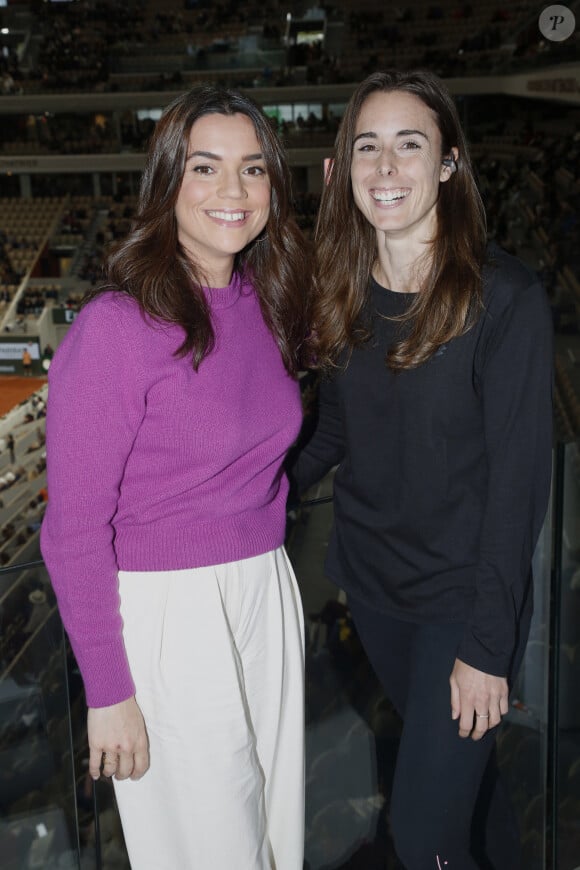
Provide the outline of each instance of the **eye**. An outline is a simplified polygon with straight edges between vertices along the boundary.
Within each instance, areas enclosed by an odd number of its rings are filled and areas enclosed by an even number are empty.
[[[377,146],[371,142],[361,144],[356,150],[361,153],[369,153],[373,152],[377,150]]]
[[[417,150],[421,148],[420,144],[415,141],[411,140],[410,140],[403,142],[401,147],[405,150]]]
[[[257,165],[253,165],[248,167],[244,170],[245,174],[255,177],[263,176],[267,174],[266,170],[264,166]]]
[[[209,175],[213,173],[213,167],[205,164],[199,164],[201,165],[196,165],[191,169],[195,173],[205,175]]]

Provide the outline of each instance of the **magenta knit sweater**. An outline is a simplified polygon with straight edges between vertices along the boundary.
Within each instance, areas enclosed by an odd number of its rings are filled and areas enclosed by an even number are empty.
[[[195,373],[190,359],[172,356],[185,337],[180,327],[156,323],[143,315],[133,299],[118,293],[105,293],[82,310],[56,354],[50,367],[46,430],[49,499],[41,534],[42,551],[84,682],[89,706],[106,706],[130,697],[135,691],[123,643],[117,580],[117,570],[140,571],[176,570],[230,562],[262,554],[284,543],[287,483],[280,466],[302,423],[298,384],[286,374],[278,348],[264,322],[253,287],[234,277],[230,286],[208,291],[216,339],[215,348]]]

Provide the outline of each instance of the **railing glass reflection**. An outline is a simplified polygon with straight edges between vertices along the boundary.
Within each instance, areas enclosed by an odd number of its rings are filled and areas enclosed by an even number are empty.
[[[554,652],[549,684],[551,698],[548,748],[551,764],[551,774],[548,781],[548,794],[553,816],[550,856],[553,866],[561,870],[576,870],[580,865],[580,455],[578,442],[558,446],[555,478],[554,543],[554,574],[551,588],[553,611],[551,639]]]
[[[3,870],[74,868],[79,867],[79,852],[67,669],[63,632],[52,591],[43,565],[41,561],[0,571],[0,859]]]

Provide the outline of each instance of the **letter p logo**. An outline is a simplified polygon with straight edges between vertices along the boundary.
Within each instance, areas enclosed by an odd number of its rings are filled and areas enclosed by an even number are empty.
[[[538,21],[538,27],[543,36],[550,41],[563,41],[567,39],[574,33],[575,27],[575,17],[572,11],[568,7],[561,5],[552,5],[544,9],[540,15]]]

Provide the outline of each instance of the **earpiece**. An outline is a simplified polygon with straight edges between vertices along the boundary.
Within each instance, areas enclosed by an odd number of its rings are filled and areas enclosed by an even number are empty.
[[[455,160],[451,157],[447,158],[442,159],[442,165],[447,167],[450,168],[451,172],[452,173],[456,172],[457,168],[457,165]]]

